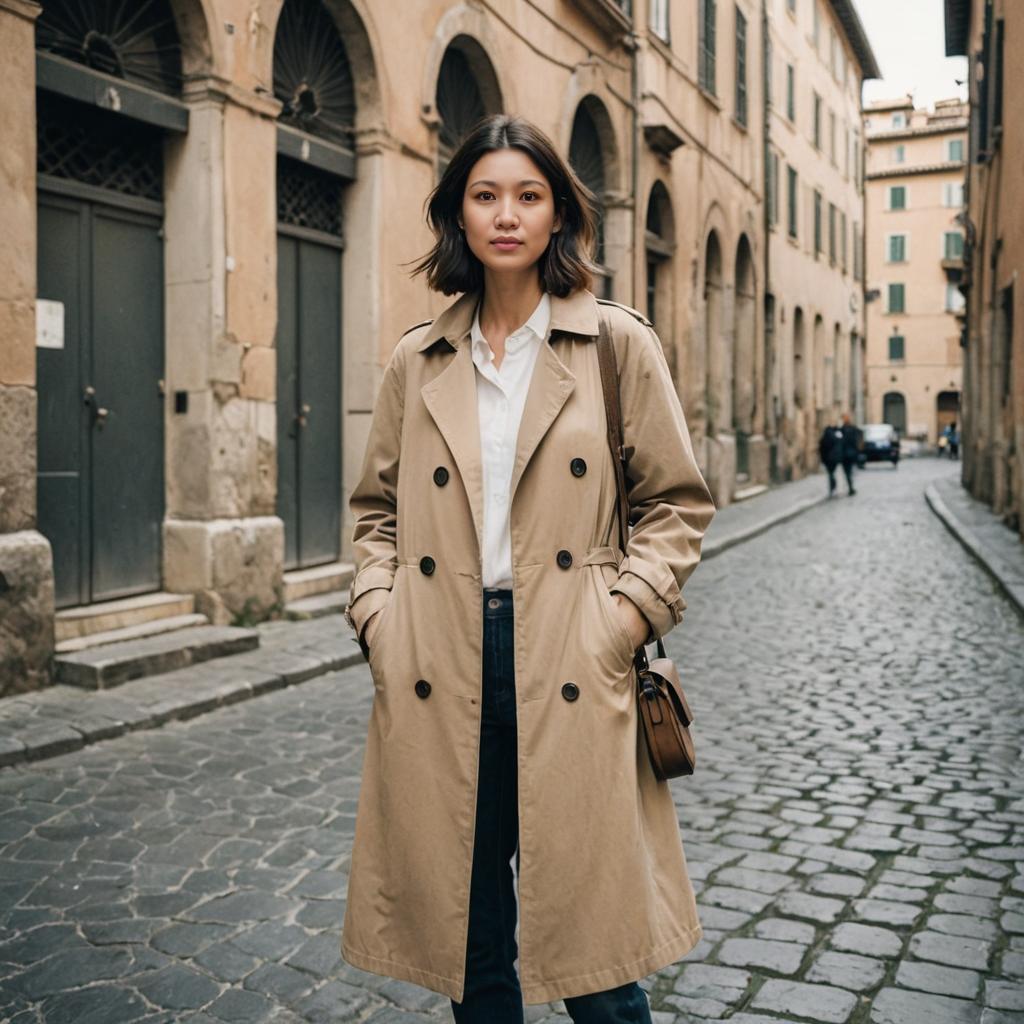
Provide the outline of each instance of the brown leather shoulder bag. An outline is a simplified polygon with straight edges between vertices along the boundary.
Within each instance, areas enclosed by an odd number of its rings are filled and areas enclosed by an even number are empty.
[[[695,763],[695,750],[689,727],[694,718],[683,691],[675,664],[667,657],[661,637],[656,640],[658,657],[648,662],[645,646],[641,646],[633,655],[637,682],[636,699],[652,767],[658,780],[693,774]],[[616,357],[606,318],[599,313],[598,353],[606,415],[608,439],[616,474],[620,547],[624,554],[627,550],[629,508],[626,490],[626,472],[633,449],[624,447]]]

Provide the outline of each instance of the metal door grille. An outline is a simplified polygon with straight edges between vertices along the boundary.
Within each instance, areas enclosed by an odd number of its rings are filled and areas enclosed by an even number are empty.
[[[337,236],[342,236],[341,181],[336,176],[279,155],[277,162],[277,211],[279,223],[310,229]]]
[[[79,182],[124,194],[158,201],[162,201],[162,139],[158,132],[115,115],[40,92],[37,96],[37,169],[40,174]]]

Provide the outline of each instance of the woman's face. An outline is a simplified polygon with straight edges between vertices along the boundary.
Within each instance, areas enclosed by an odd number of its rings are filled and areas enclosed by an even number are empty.
[[[561,219],[557,214],[550,184],[531,158],[521,150],[507,148],[487,153],[475,163],[468,176],[459,220],[471,250],[488,271],[500,273],[525,271],[533,266],[545,251],[551,234],[561,228]],[[516,240],[516,244],[502,245],[498,240],[503,238]]]

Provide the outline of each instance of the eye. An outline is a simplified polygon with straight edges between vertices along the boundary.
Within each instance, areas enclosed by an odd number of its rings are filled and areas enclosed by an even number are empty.
[[[526,195],[531,195],[539,199],[539,197],[537,193],[530,191],[528,191],[523,193],[524,197]]]
[[[490,196],[494,194],[489,191],[485,190],[477,194],[476,198],[480,199],[486,196]]]

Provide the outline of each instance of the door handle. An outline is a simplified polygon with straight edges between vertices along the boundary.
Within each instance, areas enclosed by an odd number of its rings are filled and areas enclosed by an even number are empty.
[[[304,427],[307,425],[308,415],[311,411],[311,407],[309,404],[303,403],[300,408],[300,412],[296,415],[295,420],[299,427]]]

